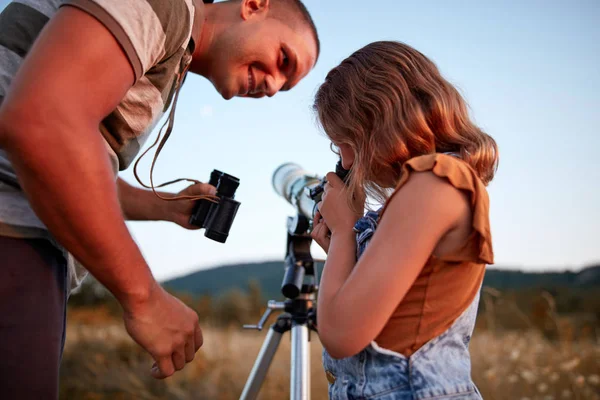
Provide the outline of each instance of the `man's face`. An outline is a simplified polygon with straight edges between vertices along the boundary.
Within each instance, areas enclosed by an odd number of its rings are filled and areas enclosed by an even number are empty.
[[[307,24],[299,24],[295,29],[275,18],[266,18],[266,13],[249,15],[246,19],[242,10],[242,18],[216,41],[212,49],[214,56],[206,76],[226,100],[235,96],[259,98],[265,96],[272,96],[280,90],[289,90],[308,74],[315,64],[317,56],[317,46],[313,35]]]

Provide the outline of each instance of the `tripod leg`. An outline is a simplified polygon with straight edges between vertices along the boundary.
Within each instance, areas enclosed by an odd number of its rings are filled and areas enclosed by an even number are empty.
[[[273,358],[276,352],[282,337],[282,333],[276,330],[275,325],[270,328],[249,376],[241,396],[239,400],[255,400],[262,384],[267,373]]]
[[[291,400],[310,400],[310,358],[309,335],[309,329],[306,325],[294,324],[292,327],[292,339],[291,370],[291,384],[290,388],[291,396]]]

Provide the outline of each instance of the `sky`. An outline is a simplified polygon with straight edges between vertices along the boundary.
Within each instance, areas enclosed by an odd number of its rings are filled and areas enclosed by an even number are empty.
[[[328,72],[358,48],[377,40],[397,40],[411,45],[433,60],[446,78],[458,88],[468,102],[473,120],[499,143],[500,163],[496,177],[489,186],[491,223],[496,266],[532,271],[578,269],[600,260],[600,130],[600,3],[596,0],[556,1],[541,0],[484,2],[473,0],[403,2],[390,0],[364,2],[335,0],[304,0],[319,30],[322,48],[316,68],[291,91],[268,99],[222,99],[207,80],[197,75],[189,75],[180,95],[173,132],[155,167],[155,183],[185,177],[206,181],[214,167],[240,178],[236,199],[242,203],[226,244],[220,244],[204,237],[203,231],[188,231],[168,222],[131,222],[127,224],[157,278],[163,280],[202,269],[230,263],[284,259],[287,219],[295,210],[272,190],[271,177],[277,167],[286,162],[296,162],[312,174],[323,175],[335,167],[336,159],[311,110],[314,94]],[[140,170],[147,183],[151,155],[140,163]],[[131,167],[120,176],[132,184],[136,184]],[[312,256],[320,258],[325,256],[315,243]],[[8,2],[0,0],[0,9]]]

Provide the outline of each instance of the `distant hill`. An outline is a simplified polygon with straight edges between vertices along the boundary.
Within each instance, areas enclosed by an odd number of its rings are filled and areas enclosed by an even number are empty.
[[[265,297],[271,299],[281,299],[280,288],[283,277],[284,269],[282,261],[271,261],[271,262],[236,264],[203,270],[181,277],[163,282],[167,288],[180,292],[187,292],[194,295],[221,295],[234,288],[246,290],[249,281],[255,280],[259,283]],[[488,268],[483,284],[501,290],[516,290],[542,288],[585,288],[600,287],[600,265],[594,265],[577,272],[572,271],[554,272],[526,272],[515,270],[492,268]],[[322,264],[318,264],[318,270],[322,272]]]
[[[279,290],[283,277],[284,269],[282,261],[274,261],[270,262],[238,264],[225,266],[209,269],[201,270],[188,275],[163,282],[163,286],[178,292],[185,292],[196,295],[218,295],[223,294],[232,289],[236,288],[246,290],[250,281],[255,280],[259,283],[264,295],[270,298],[281,297]]]

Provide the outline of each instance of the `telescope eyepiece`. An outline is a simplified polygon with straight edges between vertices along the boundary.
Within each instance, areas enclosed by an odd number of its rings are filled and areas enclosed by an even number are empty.
[[[327,182],[326,178],[323,178],[320,184],[311,189],[309,194],[312,199],[318,203],[321,199],[324,188]],[[345,184],[347,180],[350,171],[343,168],[341,160],[336,163],[335,173]]]
[[[341,158],[336,165],[335,174],[345,183],[347,183],[348,175],[350,171],[343,168]]]

